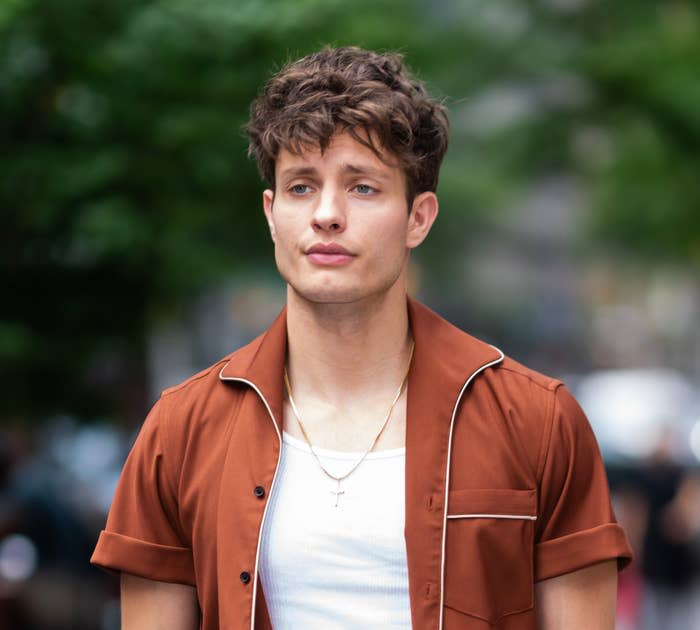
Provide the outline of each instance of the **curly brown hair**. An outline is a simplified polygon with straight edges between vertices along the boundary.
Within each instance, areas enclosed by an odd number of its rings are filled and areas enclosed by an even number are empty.
[[[288,64],[270,79],[251,107],[251,117],[246,129],[249,140],[248,154],[255,158],[261,176],[270,187],[275,187],[275,161],[281,148],[297,155],[311,147],[325,151],[335,133],[347,131],[356,140],[369,148],[386,163],[396,163],[406,174],[409,205],[417,193],[436,190],[440,165],[448,146],[448,121],[446,108],[427,94],[423,83],[411,76],[401,55],[396,53],[379,53],[355,47],[326,48]]]

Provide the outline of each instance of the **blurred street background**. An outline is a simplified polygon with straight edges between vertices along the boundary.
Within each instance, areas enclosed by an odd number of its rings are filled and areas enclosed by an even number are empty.
[[[282,64],[329,43],[398,51],[450,110],[452,140],[440,180],[441,217],[413,262],[412,292],[448,319],[528,365],[567,381],[588,413],[606,460],[617,513],[636,551],[636,562],[619,577],[618,630],[698,630],[700,622],[700,6],[693,1],[502,0],[0,0],[0,630],[118,630],[118,581],[88,564],[124,459],[148,409],[162,389],[217,360],[267,327],[283,304],[285,290],[276,274],[261,207],[261,186],[242,131],[251,101],[270,74]]]

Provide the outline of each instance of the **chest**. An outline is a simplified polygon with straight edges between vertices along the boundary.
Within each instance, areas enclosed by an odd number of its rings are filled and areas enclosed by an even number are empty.
[[[472,517],[479,514],[531,516],[536,503],[535,484],[527,454],[509,428],[509,416],[475,405],[465,405],[455,419],[454,431],[448,436],[449,424],[437,424],[430,413],[412,415],[412,429],[406,430],[406,459],[394,474],[372,475],[370,508],[350,514],[340,523],[334,505],[334,483],[315,469],[316,482],[308,483],[307,493],[291,492],[283,502],[293,497],[295,521],[288,522],[281,538],[264,540],[267,525],[273,517],[278,490],[283,490],[285,461],[279,438],[267,410],[256,396],[248,395],[229,434],[199,433],[197,448],[186,454],[182,472],[209,469],[207,479],[187,474],[182,477],[184,496],[181,513],[192,538],[195,560],[202,574],[211,575],[211,588],[217,591],[224,582],[244,597],[256,595],[240,583],[239,573],[257,574],[266,545],[271,556],[276,548],[292,549],[287,568],[300,564],[297,554],[311,539],[324,542],[324,533],[333,528],[335,542],[361,550],[371,543],[375,555],[386,558],[405,550],[414,627],[430,627],[444,604],[445,614],[460,615],[463,620],[494,619],[532,608],[532,549],[534,532],[532,519]],[[490,610],[491,593],[481,588],[485,583],[496,590],[516,571],[520,590]],[[354,484],[345,486],[339,500],[351,503],[353,493],[362,490]],[[327,501],[324,518],[318,517],[313,496]],[[473,583],[474,588],[464,589],[464,583]]]
[[[284,405],[282,422],[284,431],[298,440],[305,440],[302,426],[306,432],[310,442],[316,447],[339,451],[364,451],[374,444],[373,451],[405,447],[406,417],[406,396],[404,392],[392,407],[387,404],[379,404],[375,401],[366,405],[359,401],[354,405],[338,409],[332,406],[319,403],[296,408],[297,414],[287,400]]]
[[[340,496],[336,495],[336,482],[325,475],[305,444],[285,435],[279,470],[262,532],[260,560],[260,576],[274,628],[319,627],[330,618],[345,620],[352,627],[371,627],[380,620],[395,624],[402,618],[401,627],[410,627],[410,611],[404,530],[404,449],[374,452],[339,484]],[[357,454],[322,451],[318,454],[325,468],[340,477],[354,465]]]

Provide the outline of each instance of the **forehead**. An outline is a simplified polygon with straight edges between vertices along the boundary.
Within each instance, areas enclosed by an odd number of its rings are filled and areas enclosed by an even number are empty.
[[[403,178],[403,172],[389,155],[383,154],[381,159],[373,150],[356,140],[347,132],[337,134],[332,137],[328,147],[322,152],[319,147],[308,147],[297,154],[281,148],[275,163],[276,178],[292,175],[315,172],[342,171],[350,174],[357,173],[363,173],[385,179]]]

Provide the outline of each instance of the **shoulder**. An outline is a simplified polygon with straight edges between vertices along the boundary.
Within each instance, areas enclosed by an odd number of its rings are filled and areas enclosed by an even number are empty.
[[[212,383],[216,383],[219,379],[219,374],[221,370],[228,362],[235,353],[232,353],[220,359],[215,363],[192,375],[181,382],[168,387],[162,391],[161,397],[170,398],[181,400],[189,396],[197,396],[200,391],[209,387]]]
[[[222,372],[228,365],[246,363],[251,355],[255,354],[262,335],[246,345],[227,355],[181,382],[163,390],[154,408],[156,417],[161,427],[161,432],[168,436],[168,441],[173,446],[209,433],[210,429],[217,430],[232,416],[231,411],[237,407],[245,390],[229,382],[224,382],[221,378]]]
[[[583,410],[568,387],[562,380],[548,376],[525,366],[506,356],[490,376],[493,383],[497,383],[503,394],[502,398],[526,420],[526,428],[530,430],[534,428],[534,424],[538,425],[544,432],[543,438],[549,439],[551,430],[557,430],[567,433],[586,432],[591,433],[590,426]]]
[[[428,365],[424,373],[426,378],[433,378],[437,375],[449,382],[460,383],[467,377],[470,383],[474,376],[474,389],[485,382],[492,389],[492,393],[501,397],[511,394],[538,392],[547,397],[563,383],[558,380],[536,371],[505,355],[500,349],[481,339],[472,335],[446,320],[440,315],[424,305],[414,300],[409,300],[409,312],[416,345],[416,354],[420,353],[420,359]],[[428,350],[421,352],[424,346]]]
[[[178,404],[209,396],[213,390],[228,391],[232,388],[222,382],[221,375],[224,368],[233,364],[244,365],[249,363],[251,356],[255,355],[264,337],[263,333],[244,346],[224,356],[214,363],[189,377],[181,382],[164,389],[161,395],[161,399],[168,399]]]
[[[562,434],[575,434],[586,428],[587,420],[562,381],[528,367],[505,355],[502,361],[490,367],[475,379],[462,407],[463,427],[457,427],[457,438],[462,434],[464,445],[477,437],[482,449],[489,457],[503,459],[521,467],[522,477],[531,479],[530,485],[534,487],[541,478],[544,463],[553,450],[557,452],[561,450],[560,440],[552,437]]]
[[[511,409],[526,418],[544,420],[545,416],[552,414],[556,399],[561,391],[566,390],[566,385],[559,379],[542,373],[526,366],[508,356],[504,356],[502,361],[488,369],[474,385],[475,390],[487,393],[499,401],[499,405],[505,409]]]
[[[497,373],[498,377],[505,381],[511,382],[515,385],[526,388],[533,388],[540,391],[550,393],[554,392],[557,388],[563,386],[562,381],[528,367],[506,355],[501,363],[497,367]]]

